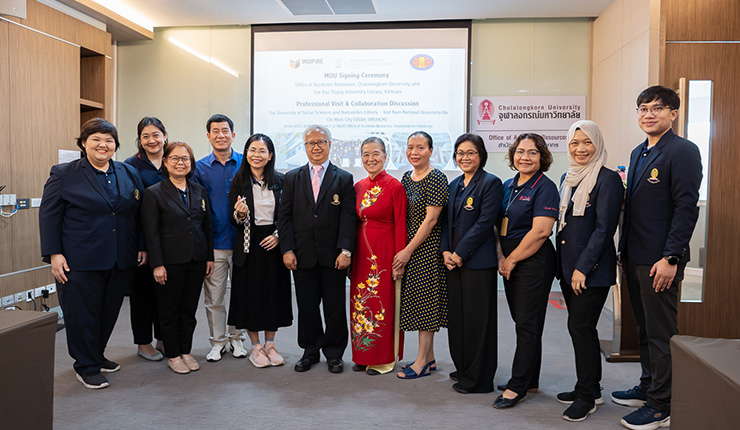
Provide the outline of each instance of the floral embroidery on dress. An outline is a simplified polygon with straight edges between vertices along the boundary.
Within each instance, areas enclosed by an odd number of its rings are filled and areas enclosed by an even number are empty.
[[[361,201],[361,210],[371,207],[376,202],[378,198],[381,193],[382,189],[381,187],[376,185],[372,188],[366,191]]]
[[[380,275],[385,270],[379,271],[377,265],[377,256],[372,254],[369,259],[371,263],[370,272],[365,281],[357,285],[359,292],[354,298],[354,307],[352,310],[352,342],[355,349],[362,350],[366,350],[370,349],[375,341],[380,335],[376,332],[379,327],[384,324],[385,315],[386,311],[381,302],[381,310],[373,315],[372,309],[366,305],[366,301],[374,299],[380,301],[377,297]]]

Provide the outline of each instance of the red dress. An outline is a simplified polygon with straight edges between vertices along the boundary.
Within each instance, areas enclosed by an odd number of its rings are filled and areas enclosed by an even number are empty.
[[[404,188],[398,180],[383,171],[373,179],[366,178],[358,182],[355,186],[358,201],[356,207],[359,220],[355,250],[353,256],[350,295],[350,326],[352,353],[352,361],[361,365],[377,365],[395,362],[394,345],[396,320],[396,283],[392,278],[392,262],[395,255],[406,246],[406,217],[407,199]],[[402,340],[399,336],[399,354],[402,353]]]

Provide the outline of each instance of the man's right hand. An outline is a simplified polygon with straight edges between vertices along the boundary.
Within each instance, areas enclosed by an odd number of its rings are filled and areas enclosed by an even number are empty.
[[[286,252],[283,256],[283,262],[286,267],[290,270],[296,270],[297,268],[297,259],[294,252],[290,251],[292,252]]]
[[[52,271],[52,273],[57,282],[64,285],[67,281],[66,272],[70,271],[65,257],[61,254],[53,254],[50,256]]]

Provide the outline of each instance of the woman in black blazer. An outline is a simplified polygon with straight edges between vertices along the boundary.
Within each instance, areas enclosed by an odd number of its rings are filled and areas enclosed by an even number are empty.
[[[292,311],[290,273],[283,263],[278,244],[277,218],[284,176],[275,170],[275,152],[273,143],[269,137],[263,134],[254,134],[247,140],[244,150],[244,159],[230,186],[229,203],[234,209],[231,220],[237,228],[233,251],[233,273],[228,324],[240,329],[246,329],[252,344],[249,359],[255,367],[278,366],[284,364],[284,360],[275,347],[274,338],[279,327],[286,327],[292,325]],[[259,331],[265,331],[265,344],[260,344]]]
[[[596,404],[602,404],[603,400],[600,392],[601,364],[598,335],[596,326],[610,287],[616,280],[616,254],[614,238],[624,194],[624,187],[618,173],[604,167],[607,157],[600,130],[593,121],[576,121],[570,128],[568,134],[568,156],[570,166],[561,183],[559,215],[557,239],[558,275],[568,310],[568,329],[571,336],[575,354],[577,381],[574,391],[557,394],[557,401],[571,406],[561,415],[567,421],[582,421],[596,410]]]
[[[196,321],[195,315],[204,277],[209,277],[213,269],[214,259],[212,228],[208,198],[204,187],[188,180],[195,168],[195,161],[191,148],[184,142],[174,142],[168,144],[164,151],[163,172],[167,178],[148,188],[144,195],[141,209],[143,225],[155,281],[161,285],[156,288],[161,331],[168,365],[175,373],[186,374],[199,369],[199,364],[190,354]]]
[[[494,390],[493,380],[497,366],[497,269],[498,260],[494,231],[494,226],[501,207],[503,191],[501,179],[483,170],[487,160],[487,152],[482,137],[472,134],[463,134],[457,140],[454,147],[454,157],[463,174],[450,182],[447,209],[447,222],[443,224],[441,247],[445,265],[449,271],[447,275],[449,300],[448,321],[448,330],[450,353],[456,369],[450,376],[456,382],[452,388],[461,393],[488,393]]]
[[[114,327],[135,267],[146,263],[146,253],[138,233],[138,219],[140,200],[144,187],[137,171],[133,167],[110,159],[120,145],[115,127],[104,119],[94,118],[83,124],[77,143],[84,155],[81,159],[53,166],[44,188],[39,215],[42,260],[49,263],[57,284],[60,304],[64,313],[69,354],[75,360],[74,367],[78,379],[85,387],[93,389],[105,388],[110,384],[100,372],[108,373],[120,370],[120,365],[104,357],[106,346]]]

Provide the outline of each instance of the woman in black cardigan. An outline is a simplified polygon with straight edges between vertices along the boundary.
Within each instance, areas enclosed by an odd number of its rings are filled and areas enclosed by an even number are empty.
[[[292,325],[292,312],[290,274],[284,265],[278,245],[279,241],[277,229],[277,210],[280,200],[284,175],[275,171],[275,152],[273,143],[269,137],[263,134],[254,134],[247,140],[244,150],[244,159],[231,184],[229,195],[229,206],[234,209],[231,220],[237,228],[233,251],[233,274],[228,324],[240,329],[246,329],[251,342],[249,358],[255,367],[279,366],[285,363],[275,346],[274,338],[279,327],[286,327]],[[265,344],[260,343],[259,331],[265,331]]]
[[[145,190],[141,211],[143,225],[154,278],[157,283],[157,298],[162,338],[169,368],[177,374],[185,374],[199,369],[199,364],[191,354],[193,332],[197,322],[195,316],[204,278],[211,275],[214,263],[213,238],[209,203],[205,188],[188,179],[195,168],[195,161],[191,148],[184,142],[172,142],[164,150],[163,172],[167,178]]]

